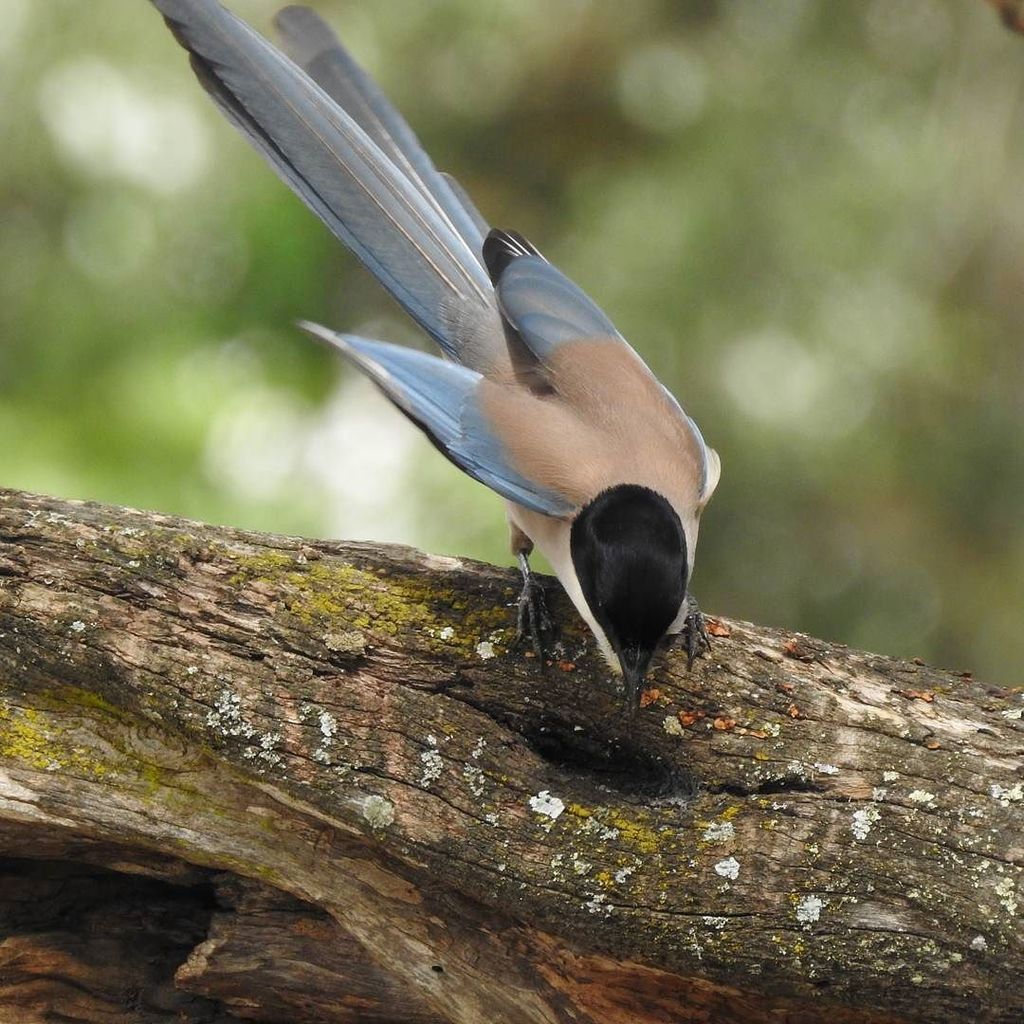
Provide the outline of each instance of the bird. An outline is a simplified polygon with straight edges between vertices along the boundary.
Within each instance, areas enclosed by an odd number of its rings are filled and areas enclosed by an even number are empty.
[[[437,170],[407,122],[319,16],[304,6],[286,6],[274,19],[287,55],[216,0],[151,0],[187,53],[197,79],[218,108],[308,207],[381,283],[442,351],[437,355],[304,322],[299,325],[354,365],[460,469],[505,499],[511,550],[524,581],[516,612],[517,638],[529,638],[538,656],[551,626],[541,586],[528,562],[535,549],[545,556],[624,690],[623,712],[636,716],[647,672],[658,649],[682,637],[689,663],[711,645],[699,607],[689,590],[701,516],[720,478],[720,460],[697,426],[592,299],[517,231],[491,228],[457,180]]]

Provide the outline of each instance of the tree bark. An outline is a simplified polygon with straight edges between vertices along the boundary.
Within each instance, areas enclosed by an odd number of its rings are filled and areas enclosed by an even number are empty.
[[[1024,692],[750,623],[713,619],[714,649],[688,672],[681,654],[669,651],[654,670],[638,720],[622,719],[617,688],[560,589],[548,587],[562,637],[548,665],[510,649],[518,576],[505,570],[402,548],[260,535],[129,510],[0,491],[0,944],[0,1019],[105,1021],[600,1022],[1019,1021],[1023,1018]]]

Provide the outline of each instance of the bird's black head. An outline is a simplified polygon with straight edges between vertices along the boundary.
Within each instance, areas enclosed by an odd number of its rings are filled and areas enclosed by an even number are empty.
[[[681,521],[667,500],[650,489],[636,485],[619,485],[603,492],[579,512],[571,527],[571,555],[582,592],[597,622],[604,631],[621,668],[626,687],[629,713],[637,711],[642,683],[653,654],[676,617],[685,598],[688,572],[686,541]]]

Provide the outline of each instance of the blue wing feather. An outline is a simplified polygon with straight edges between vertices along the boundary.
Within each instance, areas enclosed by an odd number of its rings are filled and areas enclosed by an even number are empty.
[[[577,285],[541,256],[525,255],[512,260],[496,282],[500,310],[538,360],[545,363],[559,346],[570,341],[616,338],[627,344],[604,312]]]
[[[302,328],[319,340],[327,342],[372,379],[398,408],[424,431],[446,456],[470,476],[512,501],[546,515],[561,517],[575,512],[575,506],[561,495],[532,483],[511,465],[504,443],[493,430],[480,405],[479,389],[484,380],[482,375],[466,367],[417,350],[335,332],[316,324],[302,323]]]
[[[555,352],[565,343],[592,340],[606,342],[613,339],[630,348],[604,312],[569,278],[539,255],[517,255],[505,265],[496,283],[500,311],[541,367],[550,363]],[[665,394],[689,430],[701,459],[702,476],[700,494],[708,499],[717,484],[719,471],[718,456],[707,445],[697,425],[667,388],[662,385]]]

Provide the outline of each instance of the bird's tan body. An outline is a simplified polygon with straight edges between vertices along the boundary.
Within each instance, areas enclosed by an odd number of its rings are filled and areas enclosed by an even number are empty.
[[[564,343],[543,373],[550,390],[540,391],[522,385],[511,372],[495,373],[484,386],[483,410],[504,439],[516,470],[566,497],[578,510],[606,489],[622,484],[638,484],[665,496],[680,517],[690,552],[696,548],[700,512],[717,483],[717,457],[712,459],[707,481],[702,485],[701,445],[685,415],[634,351],[617,338],[587,339]],[[594,634],[609,664],[618,671],[618,661],[582,592],[573,567],[570,546],[571,520],[547,516],[510,501],[507,505],[514,553],[525,552],[522,535],[547,558],[573,603]],[[679,633],[685,616],[682,609],[670,632]]]
[[[614,650],[628,656],[634,694],[660,636],[682,626],[701,510],[718,482],[719,462],[692,422],[593,301],[518,233],[492,229],[456,182],[439,173],[405,121],[314,12],[290,6],[276,20],[296,65],[215,0],[152,0],[190,56],[192,69],[219,109],[331,231],[354,253],[437,343],[446,358],[306,324],[304,329],[332,346],[373,381],[458,467],[506,498],[516,552],[534,545],[544,554],[615,669]],[[524,598],[528,601],[530,574],[524,559]]]

